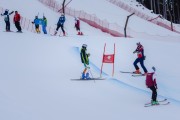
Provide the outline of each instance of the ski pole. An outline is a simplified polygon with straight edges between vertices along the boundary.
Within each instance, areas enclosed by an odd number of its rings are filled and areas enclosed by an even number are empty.
[[[94,78],[90,69],[89,68],[90,75],[91,73],[92,78]]]

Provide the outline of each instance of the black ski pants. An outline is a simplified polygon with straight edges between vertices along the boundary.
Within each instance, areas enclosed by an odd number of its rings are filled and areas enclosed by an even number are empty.
[[[63,24],[57,24],[56,32],[57,30],[58,32],[58,30],[61,26],[61,29],[65,35],[64,26]]]
[[[137,58],[134,62],[134,66],[137,71],[139,68],[137,64],[140,63],[141,67],[142,67],[144,72],[147,73],[147,70],[145,66],[144,65],[144,58]]]
[[[6,31],[10,31],[10,21],[5,21],[6,25]]]
[[[21,31],[21,28],[20,23],[21,22],[17,21],[16,20],[15,25],[18,31]]]
[[[153,87],[148,87],[150,88],[152,92],[152,97],[150,98],[154,101],[156,101],[157,97],[157,92],[155,86],[151,86]]]

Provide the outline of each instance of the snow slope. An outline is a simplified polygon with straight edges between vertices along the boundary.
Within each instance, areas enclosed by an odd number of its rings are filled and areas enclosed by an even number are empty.
[[[70,35],[66,37],[59,37],[40,34],[39,35],[25,31],[23,34],[9,33],[3,32],[2,27],[0,30],[0,56],[1,54],[0,64],[0,120],[58,120],[56,119],[71,120],[73,119],[78,120],[96,120],[100,119],[107,120],[116,120],[123,119],[130,120],[134,119],[145,120],[157,119],[170,120],[168,119],[179,120],[180,102],[180,95],[179,80],[180,76],[178,71],[180,58],[178,54],[180,42],[168,40],[163,41],[129,38],[128,39],[112,37],[84,24],[82,26],[87,34],[86,36],[79,36],[75,35],[74,31],[69,24],[74,24],[70,22],[66,24]],[[136,55],[132,53],[136,47],[136,43],[140,41],[144,45],[146,58],[145,64],[150,73],[152,65],[158,69],[156,75],[158,86],[158,99],[168,98],[171,104],[167,106],[156,106],[149,108],[144,108],[144,103],[150,101],[151,91],[145,87],[145,77],[133,77],[128,74],[121,74],[119,70],[128,71],[134,71],[133,63],[136,58]],[[103,73],[103,77],[107,80],[97,81],[73,81],[71,79],[80,77],[83,67],[79,55],[79,51],[83,43],[88,45],[88,52],[91,53],[90,60],[91,71],[94,77],[99,77],[103,51],[105,42],[107,44],[106,53],[112,53],[114,42],[116,45],[115,72],[114,78],[111,76],[112,65],[104,64]],[[36,10],[43,13],[44,6],[35,1],[23,1],[22,4],[35,5],[39,6]],[[6,4],[12,2],[12,0],[2,1],[1,2],[2,7],[7,7]],[[57,15],[46,8],[49,15]],[[29,12],[29,16],[33,19],[33,15],[37,13]],[[27,12],[31,8],[26,7],[21,9]],[[14,9],[17,4],[7,4]],[[50,25],[54,24],[49,16]],[[69,17],[67,21],[73,21],[73,18]],[[5,23],[0,19],[0,26]],[[15,1],[20,2],[20,0]]]

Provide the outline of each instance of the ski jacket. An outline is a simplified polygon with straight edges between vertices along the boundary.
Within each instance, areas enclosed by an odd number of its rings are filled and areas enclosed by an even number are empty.
[[[137,57],[140,58],[144,58],[144,49],[142,45],[138,45],[135,51],[133,52],[136,53],[137,53]]]
[[[16,13],[14,16],[14,22],[19,22],[21,18],[20,15],[21,14]]]
[[[5,22],[9,22],[10,20],[9,15],[10,15],[15,11],[13,11],[10,13],[7,12],[9,11],[5,11],[2,15],[1,13],[1,16],[4,16],[4,20]]]
[[[47,19],[43,18],[44,19],[39,19],[39,24],[41,24],[41,25],[46,27],[47,25]]]
[[[80,21],[78,20],[76,20],[75,25],[76,28],[79,28],[80,26]]]
[[[35,18],[33,23],[36,25],[39,25],[40,23],[40,19],[36,18]]]
[[[47,26],[47,19],[45,18],[43,19],[44,23],[44,24],[42,25]]]
[[[60,25],[64,24],[65,20],[65,16],[64,15],[60,15],[62,16],[60,17],[57,24],[62,24]]]
[[[156,79],[153,80],[153,78],[154,72],[150,73],[147,73],[146,76],[146,85],[148,88],[154,86],[157,88]]]
[[[88,56],[86,52],[86,48],[82,48],[81,51],[81,53],[80,54],[82,63],[87,64],[85,65],[89,65],[89,61]]]

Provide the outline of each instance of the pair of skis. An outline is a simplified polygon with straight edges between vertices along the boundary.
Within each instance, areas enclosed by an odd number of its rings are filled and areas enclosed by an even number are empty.
[[[12,31],[4,31],[2,32],[6,32],[17,33],[24,33],[22,31],[20,32],[16,31],[18,32]]]
[[[150,102],[145,104],[144,107],[149,107],[162,105],[166,105],[170,104],[169,100],[168,102],[167,99],[164,99],[157,102],[159,103],[155,105],[150,104],[152,103]]]
[[[63,37],[67,37],[67,35],[63,36],[59,34],[60,35],[49,34],[52,36],[56,36]]]
[[[79,81],[83,81],[96,80],[105,80],[105,78],[93,78],[85,79],[79,78],[81,79],[70,79],[72,80]]]
[[[133,78],[134,77],[146,76],[143,74],[137,74],[133,72],[119,71],[122,73],[132,74]]]

